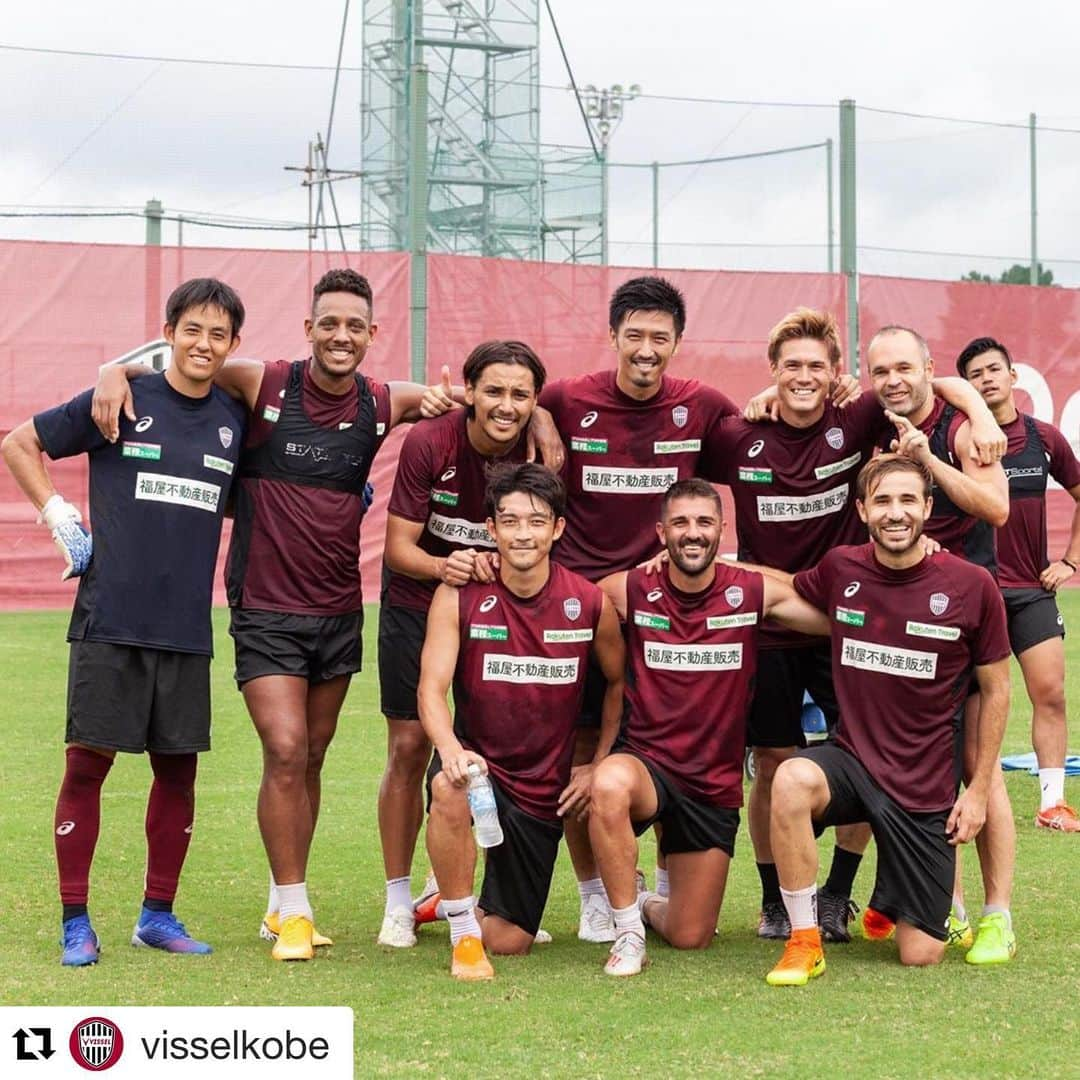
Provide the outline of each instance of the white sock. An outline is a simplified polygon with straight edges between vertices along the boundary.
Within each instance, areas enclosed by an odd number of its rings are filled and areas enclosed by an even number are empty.
[[[668,873],[666,869],[658,866],[656,869],[656,886],[655,891],[657,895],[663,898],[669,897],[670,893],[670,887]]]
[[[282,923],[286,919],[293,916],[302,916],[312,920],[313,915],[311,906],[307,895],[306,882],[290,884],[280,884],[276,886],[280,904],[279,912]]]
[[[1064,786],[1065,770],[1063,766],[1059,768],[1039,768],[1038,775],[1041,793],[1041,801],[1040,810],[1046,810],[1052,807],[1057,803],[1064,800]]]
[[[646,918],[645,908],[647,903],[651,901],[661,902],[666,906],[668,902],[668,897],[661,897],[658,893],[646,890],[638,893],[636,900],[643,924],[648,925],[652,925]]]
[[[644,938],[645,930],[640,910],[636,901],[626,908],[613,908],[612,912],[615,923],[616,936],[629,932],[633,932]]]
[[[953,911],[958,919],[962,921],[966,921],[967,917],[965,904],[961,898],[954,894],[952,900],[952,905]]]
[[[583,881],[578,881],[578,887],[580,899],[583,907],[588,897],[594,895],[598,895],[609,901],[601,878],[597,877]]]
[[[269,890],[266,910],[267,914],[277,913],[279,911],[280,901],[277,886],[274,879],[273,873],[271,870],[269,880]]]
[[[464,897],[466,898],[445,900],[441,902],[445,905],[447,919],[449,923],[451,945],[456,945],[463,937],[470,936],[482,940],[482,931],[475,912],[475,896]]]
[[[386,893],[385,914],[390,914],[395,908],[402,907],[411,910],[412,902],[410,888],[410,878],[407,876],[386,881]]]
[[[983,909],[982,914],[984,917],[995,913],[1000,913],[1004,915],[1008,929],[1012,930],[1011,912],[1006,908],[1000,905],[986,904]]]
[[[781,887],[780,892],[789,917],[792,930],[805,930],[817,927],[817,889],[816,884],[812,884],[806,888],[794,891],[789,891]]]
[[[446,907],[445,909],[446,901],[441,899],[437,903],[435,909],[436,919],[445,921],[447,918]]]

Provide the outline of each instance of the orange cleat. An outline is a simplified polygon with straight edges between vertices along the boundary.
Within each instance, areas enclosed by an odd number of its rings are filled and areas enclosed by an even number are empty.
[[[413,913],[416,926],[434,922],[439,918],[436,912],[437,905],[441,900],[441,893],[435,892],[414,904]]]
[[[1075,809],[1070,806],[1063,800],[1059,800],[1056,804],[1045,810],[1040,810],[1036,816],[1035,823],[1037,827],[1070,833],[1080,832],[1080,816]]]
[[[824,973],[826,965],[821,943],[819,930],[815,927],[810,929],[793,930],[780,961],[766,976],[767,983],[772,986],[801,986]]]
[[[495,974],[484,950],[481,940],[473,936],[469,935],[462,938],[453,948],[451,973],[454,978],[465,981],[480,981],[493,979]]]
[[[892,919],[871,907],[867,906],[863,912],[861,922],[863,938],[874,941],[883,941],[892,938],[895,932],[896,924]]]

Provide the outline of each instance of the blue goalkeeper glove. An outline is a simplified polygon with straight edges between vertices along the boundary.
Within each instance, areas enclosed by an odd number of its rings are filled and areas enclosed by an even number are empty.
[[[63,499],[62,495],[54,494],[42,507],[40,520],[51,532],[54,542],[64,557],[66,566],[61,576],[61,581],[83,575],[89,567],[93,549],[91,536],[81,524],[81,515],[77,508]]]
[[[375,490],[373,486],[370,482],[366,482],[362,497],[362,501],[365,512],[370,508],[373,502],[375,494]]]

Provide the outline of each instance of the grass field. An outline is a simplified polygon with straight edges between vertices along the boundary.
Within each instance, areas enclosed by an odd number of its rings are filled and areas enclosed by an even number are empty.
[[[319,925],[335,938],[335,946],[310,964],[275,965],[256,936],[266,892],[266,866],[254,819],[260,749],[232,680],[224,612],[214,613],[220,658],[214,669],[215,749],[200,764],[197,826],[176,909],[192,931],[215,944],[212,957],[170,957],[127,946],[139,905],[144,862],[143,817],[150,768],[143,758],[121,757],[105,786],[102,835],[93,872],[91,908],[104,951],[98,966],[77,971],[60,968],[51,821],[62,765],[66,615],[51,613],[0,615],[0,663],[9,747],[0,762],[4,837],[0,897],[0,1001],[6,1004],[346,1004],[355,1009],[357,1076],[759,1076],[842,1072],[847,1077],[1079,1076],[1080,1042],[1076,1017],[1080,935],[1080,838],[1036,832],[1031,823],[1038,795],[1033,777],[1007,775],[1020,835],[1014,911],[1020,951],[1015,963],[998,970],[973,969],[955,951],[935,970],[904,970],[896,962],[894,946],[857,942],[828,949],[828,974],[802,991],[769,989],[762,980],[779,949],[755,938],[758,884],[744,824],[715,944],[703,954],[681,954],[650,941],[651,966],[640,978],[616,982],[601,974],[605,949],[576,941],[577,895],[567,860],[562,856],[545,920],[556,941],[528,958],[496,961],[498,977],[492,984],[458,985],[449,980],[446,926],[426,927],[413,951],[385,951],[375,944],[384,894],[374,805],[385,748],[374,675],[374,613],[370,611],[365,642],[370,670],[355,681],[324,774],[324,808],[308,877]],[[1027,700],[1017,670],[1006,752],[1029,750]],[[1068,693],[1074,716],[1080,699],[1080,645],[1073,638]],[[976,908],[982,897],[973,850],[965,861],[969,898]],[[1067,621],[1080,627],[1080,591],[1062,596]],[[865,901],[872,883],[872,856],[861,870],[854,895]],[[1080,781],[1070,779],[1067,794],[1080,801]],[[413,880],[418,891],[425,865],[421,854]]]

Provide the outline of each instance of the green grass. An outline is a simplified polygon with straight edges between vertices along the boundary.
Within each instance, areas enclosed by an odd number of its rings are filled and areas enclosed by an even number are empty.
[[[740,836],[717,941],[702,954],[682,954],[650,942],[651,967],[639,978],[616,983],[602,975],[603,948],[576,941],[577,891],[563,855],[544,922],[556,940],[527,958],[496,960],[498,978],[488,985],[456,985],[449,978],[446,927],[425,928],[415,950],[392,952],[375,946],[383,894],[375,806],[385,746],[374,675],[374,612],[369,612],[366,641],[369,671],[355,681],[325,770],[323,812],[308,879],[321,925],[338,943],[309,965],[274,965],[256,934],[265,899],[266,866],[253,815],[260,770],[259,746],[232,682],[224,612],[214,613],[221,655],[214,669],[215,748],[200,764],[197,825],[177,909],[192,931],[213,941],[212,957],[165,957],[126,945],[139,904],[144,861],[142,825],[149,771],[146,760],[123,755],[105,785],[102,835],[93,872],[92,912],[105,949],[100,965],[83,971],[60,968],[51,821],[63,760],[66,616],[52,612],[0,616],[0,663],[9,751],[0,760],[4,840],[0,895],[0,1002],[8,1004],[346,1004],[355,1009],[357,1076],[648,1076],[818,1074],[841,1070],[847,1077],[1077,1076],[1080,1071],[1076,994],[1080,955],[1080,839],[1035,831],[1036,785],[1027,775],[1007,775],[1018,825],[1019,851],[1014,910],[1021,951],[1013,964],[998,970],[971,969],[956,952],[933,970],[903,970],[891,944],[831,947],[827,975],[802,991],[769,989],[762,979],[779,950],[754,938],[758,887],[748,836]],[[1029,750],[1027,702],[1017,672],[1006,752]],[[1080,702],[1080,648],[1072,638],[1068,700]],[[968,894],[975,907],[982,896],[972,851],[965,862]],[[1080,626],[1080,592],[1067,592],[1061,603],[1073,626]],[[856,884],[856,898],[866,899],[874,871],[869,857]],[[419,888],[425,863],[420,856],[414,883]]]

